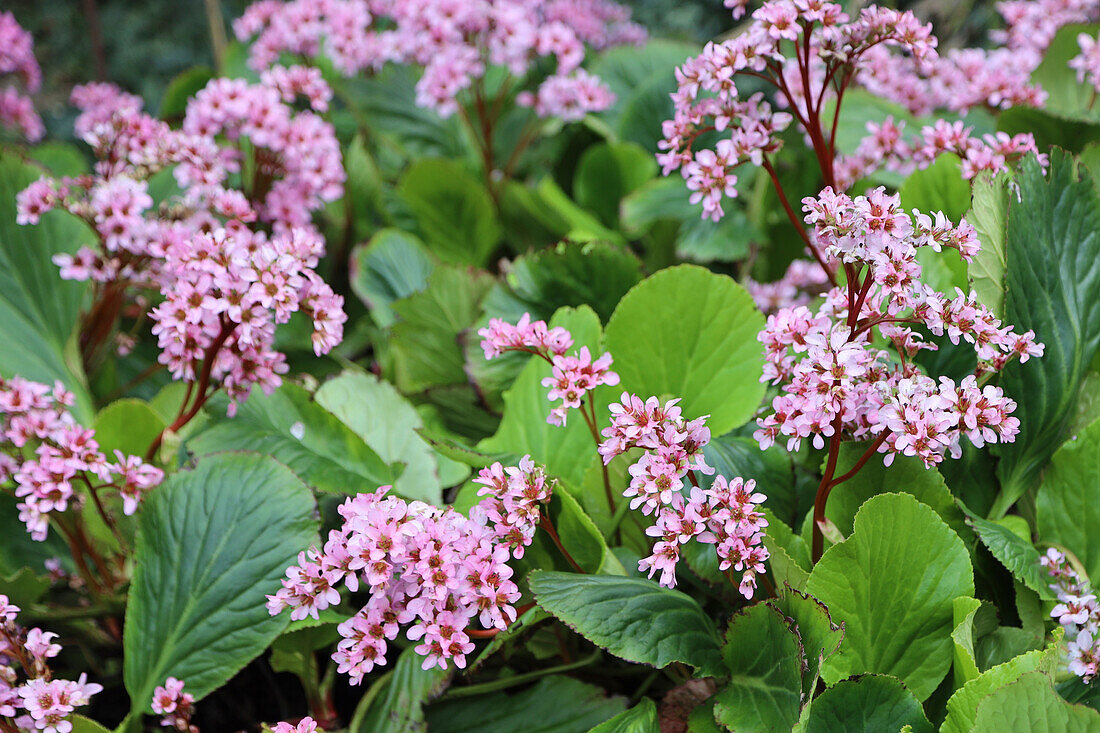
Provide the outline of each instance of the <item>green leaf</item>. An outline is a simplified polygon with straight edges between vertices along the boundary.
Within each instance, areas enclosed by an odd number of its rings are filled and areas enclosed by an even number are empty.
[[[417,161],[403,174],[397,190],[414,216],[419,232],[430,251],[445,262],[480,266],[486,264],[501,237],[501,227],[490,194],[480,182],[456,161],[443,159],[423,159]]]
[[[109,733],[107,728],[95,721],[81,715],[73,714],[66,719],[72,724],[71,733]]]
[[[1010,192],[1009,176],[1006,172],[993,177],[987,172],[983,172],[973,181],[971,210],[966,215],[967,220],[975,229],[982,247],[968,266],[968,275],[971,287],[976,293],[980,302],[987,306],[999,319],[1004,316],[1007,222]]]
[[[802,733],[882,733],[900,731],[909,726],[910,733],[932,733],[933,728],[916,697],[896,678],[883,675],[865,675],[842,681],[824,691],[811,705]]]
[[[58,379],[74,392],[77,400],[71,411],[81,424],[89,425],[94,414],[79,356],[68,348],[77,328],[87,284],[71,280],[62,280],[52,259],[55,254],[74,253],[82,246],[92,246],[96,240],[94,232],[76,217],[60,211],[48,212],[37,225],[20,226],[16,222],[16,195],[43,175],[41,169],[9,154],[0,156],[0,344],[0,375],[7,377],[16,375],[49,384]]]
[[[1028,731],[1032,733],[1100,733],[1100,713],[1083,705],[1074,705],[1063,700],[1054,689],[1049,676],[1040,672],[1031,672],[1021,676],[1019,680],[995,691],[979,704],[972,733],[1002,733],[1006,731]]]
[[[563,233],[571,239],[579,241],[602,240],[625,245],[625,240],[618,232],[603,225],[598,218],[576,204],[561,189],[549,174],[537,184],[534,192],[537,202],[531,202],[543,209],[541,217],[549,223],[552,221],[555,229],[565,229]]]
[[[1008,215],[1006,317],[1018,332],[1033,329],[1037,339],[1045,344],[1044,357],[1021,364],[1014,362],[1005,369],[1000,383],[1006,394],[1018,403],[1015,415],[1022,422],[1015,443],[1001,447],[997,473],[1004,489],[992,511],[993,519],[1003,515],[1022,493],[1037,483],[1039,473],[1061,441],[1075,412],[1079,386],[1100,343],[1100,197],[1090,178],[1080,176],[1071,157],[1059,150],[1051,151],[1049,173],[1046,178],[1033,158],[1025,159],[1018,181],[1021,200],[1012,203]]]
[[[708,427],[718,436],[747,421],[758,406],[766,388],[758,381],[762,373],[762,354],[755,337],[765,322],[747,292],[731,278],[691,265],[682,265],[661,271],[643,281],[623,297],[608,324],[606,343],[622,381],[622,388],[643,397],[680,398],[683,411],[689,418],[709,414]]]
[[[803,648],[798,634],[790,629],[782,614],[766,603],[758,603],[731,617],[722,648],[722,657],[729,674],[729,683],[716,694],[714,711],[717,721],[735,731],[788,731],[798,720],[802,691]]]
[[[877,453],[850,479],[832,489],[826,509],[826,518],[832,521],[845,537],[852,532],[856,515],[862,505],[871,497],[888,492],[911,494],[919,501],[935,510],[939,517],[964,539],[971,539],[972,535],[964,516],[938,470],[926,467],[920,459],[899,454],[890,466],[885,466]],[[837,464],[836,475],[843,475],[853,466],[868,447],[868,443],[842,443]]]
[[[929,167],[915,171],[908,176],[899,191],[902,207],[907,211],[916,209],[923,213],[933,214],[942,211],[953,223],[958,223],[971,206],[971,196],[970,185],[962,176],[960,169],[960,158],[951,154],[941,154]]]
[[[769,602],[792,623],[799,636],[802,646],[806,668],[802,676],[802,689],[805,699],[810,699],[814,694],[819,676],[821,665],[839,649],[844,636],[844,629],[833,622],[828,610],[819,600],[795,589],[786,589],[773,601]]]
[[[435,667],[429,670],[422,670],[423,657],[410,646],[402,651],[392,669],[392,674],[384,684],[381,694],[374,699],[361,718],[353,722],[349,729],[350,733],[415,733],[427,730],[424,706],[444,691],[450,676],[448,672]]]
[[[139,520],[135,554],[135,569],[124,626],[124,678],[134,713],[149,712],[153,689],[171,675],[184,680],[197,701],[222,685],[268,646],[288,626],[289,615],[269,616],[264,597],[275,590],[297,553],[317,541],[318,524],[312,517],[316,505],[310,492],[290,470],[266,455],[224,454],[201,460],[194,469],[173,474],[146,499]]]
[[[95,437],[101,451],[113,459],[113,451],[117,449],[125,454],[143,456],[151,444],[166,426],[165,422],[145,401],[128,398],[110,403],[99,412],[94,423]]]
[[[79,176],[89,172],[89,166],[88,161],[81,149],[72,143],[56,141],[48,141],[33,146],[26,151],[28,158],[45,167],[52,176]]]
[[[798,493],[790,454],[780,447],[761,450],[758,443],[753,438],[728,435],[713,438],[704,448],[704,455],[709,465],[715,468],[716,474],[728,477],[739,476],[756,481],[758,489],[768,497],[767,508],[788,527],[800,522],[813,500],[813,495],[802,496]]]
[[[601,572],[606,574],[627,575],[621,564],[609,550],[599,530],[591,518],[586,514],[577,501],[560,485],[553,493],[551,500],[545,509],[551,519],[564,547],[584,570],[591,573]]]
[[[19,512],[16,506],[18,501],[11,492],[3,491],[0,495],[0,575],[11,577],[26,567],[43,570],[45,561],[54,557],[68,558],[70,551],[62,535],[56,531],[50,531],[45,540],[40,542],[32,539],[24,523],[18,518]]]
[[[896,676],[923,701],[939,686],[952,664],[953,599],[974,594],[973,572],[968,552],[959,537],[928,507],[907,494],[881,494],[866,501],[855,517],[853,533],[847,540],[828,549],[811,573],[806,590],[826,605],[835,621],[845,623],[845,637],[839,652],[824,663],[823,678],[831,684],[851,674],[878,673]]]
[[[569,415],[565,426],[551,425],[547,420],[552,404],[547,398],[548,388],[541,385],[541,379],[551,376],[552,367],[543,360],[532,356],[512,387],[504,395],[504,414],[496,434],[478,443],[478,450],[490,453],[530,454],[535,461],[545,465],[550,474],[557,476],[571,486],[579,486],[595,453],[595,443],[581,415],[576,410]],[[560,309],[549,323],[551,327],[564,327],[572,333],[575,347],[588,346],[596,358],[600,352],[600,326],[598,316],[587,306]],[[597,416],[602,416],[604,403],[597,401]]]
[[[270,396],[255,391],[240,408],[236,416],[219,420],[187,442],[186,447],[195,454],[201,456],[228,450],[254,451],[272,456],[290,468],[306,483],[322,491],[352,494],[390,484],[400,475],[400,467],[387,465],[364,441],[334,415],[315,402],[305,389],[292,383],[285,383]],[[210,410],[214,415],[224,415],[226,401],[215,397]]]
[[[485,273],[456,267],[437,267],[429,278],[426,289],[393,303],[392,307],[399,320],[392,328],[391,341],[395,363],[395,384],[404,393],[419,392],[438,385],[466,384],[467,378],[464,369],[464,356],[459,337],[477,320],[480,304],[492,283],[492,277]]]
[[[1045,599],[1053,599],[1048,576],[1039,563],[1040,554],[1029,539],[1025,539],[1011,530],[1003,521],[993,522],[973,516],[967,519],[981,541],[995,558],[1000,562],[1021,582]]]
[[[51,586],[49,578],[39,575],[29,567],[23,567],[12,574],[0,575],[0,593],[6,596],[11,603],[25,609],[45,595]]]
[[[618,227],[620,200],[657,175],[657,162],[649,152],[637,144],[628,142],[614,143],[605,142],[588,147],[580,158],[573,180],[573,194],[578,203],[597,213],[603,223],[610,227]]]
[[[376,324],[384,328],[392,326],[396,319],[391,306],[395,302],[425,289],[434,266],[428,251],[420,240],[408,233],[397,229],[383,229],[374,234],[368,243],[357,245],[351,253],[349,278],[352,290],[369,309]]]
[[[540,570],[530,573],[529,582],[537,603],[583,637],[620,658],[661,668],[678,661],[694,666],[700,676],[721,674],[721,659],[717,634],[712,623],[693,598],[676,590],[664,588],[649,580],[601,575],[584,575]]]
[[[620,713],[626,707],[622,698],[608,698],[602,689],[568,677],[554,675],[542,679],[535,685],[521,692],[510,695],[502,692],[447,701],[431,706],[428,711],[428,730],[432,733],[528,733],[583,733]]]
[[[660,733],[660,728],[658,723],[656,706],[650,698],[644,698],[632,708],[591,729],[588,733]]]
[[[1051,671],[1060,661],[1060,654],[1055,646],[1047,650],[1029,652],[988,670],[955,691],[949,699],[946,706],[947,714],[939,733],[968,733],[972,730],[979,704],[993,692],[1017,680],[1025,673],[1038,670]]]
[[[176,75],[167,85],[160,103],[158,116],[163,119],[183,119],[189,99],[206,86],[209,81],[214,77],[214,71],[206,66],[194,66],[183,71]]]
[[[981,607],[981,601],[975,598],[959,597],[954,600],[953,611],[954,628],[951,635],[954,645],[953,671],[955,689],[960,688],[967,682],[977,677],[980,672],[977,662],[975,650],[975,617]]]
[[[560,307],[589,305],[605,323],[610,317],[619,301],[641,278],[641,262],[627,248],[600,241],[584,243],[564,241],[554,246],[517,258],[505,276],[506,287],[495,288],[486,300],[485,309],[490,315],[514,321],[527,312],[535,319],[549,319]],[[599,273],[599,278],[592,278],[593,273]]]
[[[1041,86],[1048,96],[1043,108],[1047,112],[1066,119],[1094,122],[1100,122],[1100,110],[1095,103],[1096,93],[1092,86],[1077,79],[1077,72],[1069,67],[1070,60],[1082,53],[1077,39],[1082,32],[1095,39],[1100,29],[1100,24],[1072,24],[1061,26],[1047,48],[1042,61],[1032,74],[1031,81]]]
[[[406,464],[404,469],[393,485],[395,491],[405,497],[437,505],[442,504],[442,488],[438,472],[438,465],[433,450],[416,432],[423,424],[419,413],[392,385],[368,373],[359,371],[345,371],[337,377],[328,381],[319,388],[315,396],[316,402],[333,414],[354,431],[385,462]]]
[[[1100,472],[1100,420],[1066,443],[1055,453],[1036,498],[1038,536],[1044,541],[1061,545],[1073,552],[1083,564],[1088,576],[1095,581],[1100,578],[1100,505],[1096,500],[1096,480]],[[1036,570],[1040,575],[1044,574],[1036,563]]]

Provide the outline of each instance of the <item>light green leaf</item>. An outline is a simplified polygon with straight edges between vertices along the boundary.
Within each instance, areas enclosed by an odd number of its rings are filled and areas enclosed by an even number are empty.
[[[396,318],[391,306],[395,302],[425,289],[434,267],[432,260],[422,242],[411,234],[397,229],[383,229],[375,234],[367,243],[356,246],[351,253],[349,278],[352,290],[369,309],[376,324],[384,328],[392,326]]]
[[[973,181],[972,194],[972,208],[965,218],[976,230],[981,248],[968,265],[968,275],[971,287],[976,293],[980,302],[986,305],[999,319],[1004,316],[1007,222],[1010,195],[1009,174],[1003,173],[993,177],[987,172],[983,172]]]
[[[624,698],[608,698],[601,688],[567,677],[556,675],[544,678],[528,689],[511,695],[501,692],[476,697],[451,700],[431,706],[428,711],[428,730],[432,733],[569,733],[583,733],[623,711],[625,707]]]
[[[66,719],[72,724],[71,733],[109,733],[107,728],[95,721],[81,715],[73,714]]]
[[[847,540],[828,549],[811,573],[806,590],[826,605],[835,621],[845,623],[845,638],[838,653],[826,661],[822,671],[825,681],[833,683],[852,674],[875,673],[896,675],[922,701],[941,683],[952,663],[953,599],[974,593],[973,572],[968,552],[959,537],[928,507],[907,494],[881,494],[866,501],[855,517],[853,533]]]
[[[391,332],[391,343],[395,364],[395,383],[403,393],[419,392],[438,385],[466,384],[463,349],[458,339],[477,319],[481,302],[493,281],[487,273],[456,267],[437,267],[429,278],[427,289],[393,303],[392,307],[398,318]]]
[[[967,682],[977,677],[980,672],[977,662],[975,650],[975,617],[981,606],[981,601],[975,598],[959,597],[954,600],[953,611],[954,628],[951,635],[954,644],[953,675],[955,689],[960,688]]]
[[[896,678],[883,675],[866,675],[841,681],[823,692],[810,706],[803,733],[895,733],[909,727],[910,733],[932,733],[933,728],[916,697]]]
[[[422,159],[417,161],[404,173],[398,186],[398,192],[412,212],[423,240],[431,252],[444,262],[480,266],[486,264],[501,237],[501,227],[490,195],[483,185],[458,162],[444,159]]]
[[[306,483],[322,491],[352,494],[390,484],[400,475],[400,466],[390,466],[337,417],[315,402],[305,389],[292,383],[285,383],[270,396],[255,391],[232,418],[222,418],[187,442],[187,449],[199,456],[230,450],[253,451],[272,456],[290,468]],[[225,400],[217,398],[211,400],[211,414],[225,415]]]
[[[547,398],[548,388],[541,385],[542,379],[550,376],[552,369],[544,360],[532,357],[521,372],[514,385],[504,394],[505,409],[497,434],[478,443],[478,450],[489,453],[530,454],[536,462],[545,465],[549,473],[560,478],[572,486],[580,486],[597,446],[581,415],[575,410],[569,414],[565,426],[552,425],[546,421],[553,404]],[[600,326],[598,317],[587,305],[579,308],[564,308],[559,310],[548,324],[552,327],[564,327],[572,333],[575,347],[588,346],[595,359],[600,353]],[[597,391],[597,418],[604,420],[606,402],[601,402]],[[617,361],[611,368],[617,369]]]
[[[1044,176],[1034,158],[1026,158],[1017,179],[1020,189],[1020,201],[1011,203],[1008,219],[1006,320],[1019,331],[1035,330],[1037,340],[1045,343],[1044,357],[1021,364],[1014,362],[1005,369],[1000,383],[1006,394],[1018,403],[1015,415],[1022,422],[1014,443],[1000,447],[1001,459],[996,471],[1004,488],[991,513],[993,518],[1001,517],[1024,492],[1036,484],[1039,472],[1059,445],[1075,412],[1079,387],[1100,344],[1100,197],[1091,179],[1081,177],[1071,156],[1057,149],[1051,152],[1048,176]]]
[[[188,691],[199,700],[222,685],[268,646],[289,624],[289,615],[270,616],[265,606],[267,594],[274,593],[296,554],[318,540],[313,495],[290,470],[269,457],[252,454],[224,454],[201,460],[194,469],[173,474],[146,499],[139,520],[135,556],[135,569],[124,626],[124,678],[134,713],[149,712],[153,689],[171,675],[186,681]]]
[[[989,669],[954,692],[947,702],[947,714],[939,733],[968,733],[972,730],[979,704],[993,692],[1019,679],[1021,675],[1038,670],[1042,670],[1049,673],[1060,662],[1060,654],[1055,646],[1047,650],[1029,652],[1014,658],[1007,662]]]
[[[541,570],[530,573],[529,582],[537,603],[583,637],[611,653],[626,660],[662,668],[677,661],[692,665],[701,676],[721,674],[721,659],[717,634],[712,623],[694,599],[684,593],[663,587],[650,580],[600,575],[583,575]]]
[[[960,158],[951,154],[941,154],[929,167],[915,171],[908,176],[899,191],[902,206],[907,212],[915,209],[927,214],[944,213],[953,223],[958,223],[970,208],[971,187],[962,176],[960,169]]]
[[[622,245],[626,242],[618,232],[603,225],[598,218],[572,201],[558,185],[552,177],[548,175],[539,182],[534,192],[538,202],[531,202],[545,209],[541,216],[545,219],[552,219],[556,229],[565,228],[565,233],[570,239],[581,241],[603,240]]]
[[[1042,61],[1032,74],[1031,81],[1041,86],[1048,96],[1043,108],[1047,112],[1066,119],[1094,122],[1100,122],[1100,110],[1095,103],[1096,93],[1091,85],[1078,80],[1076,70],[1069,68],[1069,61],[1082,53],[1077,37],[1083,33],[1095,39],[1100,31],[1100,24],[1064,24],[1057,32],[1047,48]]]
[[[393,485],[395,491],[407,498],[420,500],[437,505],[442,504],[442,488],[438,472],[438,466],[433,450],[416,432],[423,424],[419,413],[392,385],[368,373],[359,371],[346,371],[337,377],[328,381],[319,388],[315,396],[316,402],[333,414],[354,431],[385,462],[406,464],[404,469]]]
[[[591,729],[588,733],[660,733],[660,728],[658,723],[656,706],[650,698],[644,698],[632,708]]]
[[[733,731],[788,731],[798,720],[802,691],[802,669],[805,661],[800,637],[788,625],[783,615],[765,602],[748,607],[731,618],[722,647],[722,657],[729,674],[729,683],[715,694],[715,719]]]
[[[409,646],[402,651],[392,669],[392,674],[385,682],[380,695],[376,696],[361,717],[357,710],[356,718],[349,727],[349,733],[414,733],[426,731],[427,727],[424,706],[446,688],[450,675],[447,671],[434,667],[429,670],[422,670],[423,657],[415,652],[413,647]]]
[[[605,142],[590,146],[581,156],[573,179],[573,194],[578,203],[595,212],[604,224],[610,227],[617,227],[619,219],[619,205],[621,200],[657,175],[657,163],[653,156],[641,146],[628,142],[613,143]]]
[[[143,456],[151,444],[166,426],[165,422],[145,401],[128,398],[110,403],[99,412],[94,423],[95,437],[101,451],[114,460],[113,451],[117,449],[125,454]]]
[[[731,278],[691,265],[681,265],[658,272],[633,288],[620,302],[607,326],[607,347],[615,359],[614,369],[620,374],[623,389],[645,398],[653,394],[665,400],[677,396],[686,417],[709,415],[708,427],[718,436],[748,420],[758,406],[766,388],[758,381],[762,373],[762,352],[755,337],[765,322],[747,292]]]
[[[73,414],[81,424],[89,425],[94,414],[79,356],[70,343],[77,328],[87,284],[71,280],[62,280],[52,259],[55,254],[74,253],[82,246],[92,246],[96,240],[94,232],[79,219],[61,211],[48,212],[37,225],[20,226],[16,222],[16,198],[18,193],[44,174],[39,167],[21,162],[12,154],[0,155],[0,343],[0,375],[7,377],[16,375],[48,384],[60,379],[76,396]]]
[[[1097,478],[1100,474],[1100,421],[1097,421],[1059,448],[1045,474],[1036,499],[1038,535],[1043,541],[1062,545],[1076,555],[1093,581],[1100,579],[1100,504],[1096,499]],[[1036,556],[1036,571],[1040,576],[1045,575],[1038,566]]]
[[[1054,689],[1050,677],[1040,672],[1031,672],[1021,676],[1019,680],[995,691],[979,704],[972,733],[1003,733],[1007,731],[1028,731],[1032,733],[1100,733],[1100,713],[1086,706],[1071,704],[1062,699]]]

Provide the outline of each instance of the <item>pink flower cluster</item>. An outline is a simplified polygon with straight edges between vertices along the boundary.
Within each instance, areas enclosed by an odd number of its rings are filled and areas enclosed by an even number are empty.
[[[33,538],[40,541],[46,539],[50,514],[81,506],[86,497],[77,490],[82,484],[88,492],[114,491],[122,498],[124,514],[131,515],[135,512],[145,493],[159,484],[163,478],[163,472],[154,466],[144,464],[140,458],[115,451],[113,462],[100,450],[94,431],[80,426],[66,408],[73,404],[73,395],[58,382],[54,387],[15,377],[11,379],[0,378],[0,486],[13,483],[20,518]]]
[[[376,666],[384,664],[388,643],[397,637],[401,625],[407,625],[406,637],[419,643],[414,650],[424,657],[423,668],[466,667],[466,656],[475,648],[467,629],[476,618],[484,628],[504,629],[517,617],[513,604],[521,597],[507,560],[522,556],[539,520],[539,505],[549,500],[552,487],[543,471],[525,457],[517,467],[492,466],[483,470],[477,480],[489,496],[464,516],[453,510],[386,496],[389,486],[348,500],[338,509],[345,522],[340,529],[331,531],[323,549],[300,553],[297,565],[289,568],[281,590],[268,597],[268,610],[274,615],[289,606],[293,620],[311,615],[340,602],[339,583],[355,593],[363,582],[369,591],[369,600],[355,616],[337,627],[342,638],[333,657],[341,673],[347,673],[355,685]]]
[[[1100,94],[1100,37],[1094,38],[1084,33],[1078,35],[1077,42],[1082,52],[1069,62],[1069,66],[1076,70],[1078,81],[1093,87]]]
[[[1059,602],[1050,613],[1065,629],[1068,642],[1068,669],[1088,684],[1100,671],[1100,606],[1095,592],[1070,564],[1063,553],[1051,548],[1039,559],[1055,582],[1050,586],[1057,595]]]
[[[185,685],[184,681],[169,676],[163,686],[157,686],[154,691],[151,703],[151,707],[154,713],[162,716],[161,726],[174,728],[185,733],[198,733],[198,728],[190,723],[191,716],[193,712],[194,695],[182,691]]]
[[[104,689],[100,684],[87,682],[84,673],[75,681],[54,678],[49,668],[49,660],[61,653],[62,647],[54,641],[58,634],[43,631],[39,628],[24,629],[16,621],[20,608],[11,603],[7,596],[0,594],[0,721],[6,722],[5,729],[29,733],[68,733],[74,729],[70,717],[76,708],[89,704],[91,697]]]
[[[37,92],[41,85],[41,71],[33,53],[33,40],[30,33],[20,26],[11,12],[0,12],[0,78],[8,82],[0,91],[0,126],[15,128],[29,141],[36,141],[44,135],[45,129],[29,95]],[[24,91],[20,91],[17,81]]]
[[[165,269],[173,274],[173,286],[163,292],[165,300],[150,311],[161,352],[159,360],[170,369],[174,378],[189,382],[214,378],[236,402],[246,399],[254,383],[268,393],[278,387],[287,368],[284,355],[274,349],[276,324],[286,323],[294,312],[302,311],[312,322],[314,351],[321,356],[340,342],[346,316],[342,309],[343,300],[314,271],[325,246],[321,236],[311,229],[291,229],[268,236],[240,226],[197,234],[188,241],[171,244],[165,253]]]
[[[474,2],[385,0],[261,0],[251,5],[233,27],[240,41],[254,40],[249,63],[259,71],[276,62],[281,54],[289,53],[310,58],[326,53],[340,71],[349,76],[364,70],[378,70],[388,63],[421,65],[425,71],[417,84],[417,103],[446,117],[457,111],[463,94],[480,95],[489,66],[502,66],[514,77],[521,80],[539,58],[553,58],[557,68],[537,89],[525,91],[516,102],[533,107],[538,115],[574,120],[589,112],[607,108],[613,100],[608,88],[580,68],[586,45],[598,48],[644,40],[644,30],[629,21],[629,10],[607,0],[480,0]]]
[[[312,718],[307,716],[301,719],[296,725],[288,722],[280,722],[275,725],[273,729],[274,733],[315,733],[319,730],[316,721]]]
[[[991,39],[1007,48],[1021,59],[1021,63],[1030,71],[1038,67],[1046,50],[1059,29],[1068,24],[1093,22],[1100,19],[1100,6],[1093,0],[1004,0],[996,5],[1006,24],[1006,29],[991,32]]]
[[[888,117],[880,123],[868,122],[866,127],[869,134],[860,143],[854,154],[840,157],[835,161],[835,171],[839,188],[848,188],[864,177],[882,168],[907,175],[917,169],[926,168],[942,153],[951,153],[961,158],[960,173],[968,181],[983,171],[1000,172],[1026,155],[1035,153],[1041,165],[1046,166],[1047,154],[1039,153],[1032,133],[1021,133],[1011,136],[1004,132],[988,133],[979,138],[971,134],[973,129],[960,121],[950,122],[940,119],[933,124],[923,126],[919,135],[913,139],[907,139],[904,135],[905,122]]]
[[[767,497],[754,491],[755,481],[716,476],[708,490],[699,488],[695,471],[713,475],[714,469],[706,464],[702,450],[711,438],[703,416],[690,421],[683,418],[677,398],[663,404],[654,396],[643,402],[638,396],[623,392],[620,403],[610,405],[611,425],[602,431],[604,438],[598,449],[605,463],[632,448],[642,448],[646,452],[628,469],[632,480],[622,495],[630,499],[630,508],[654,515],[655,523],[645,531],[657,539],[650,556],[639,561],[639,569],[652,577],[660,570],[660,585],[675,587],[675,571],[684,544],[691,540],[715,545],[722,571],[734,570],[742,573],[739,589],[746,598],[751,598],[755,590],[757,574],[764,572],[768,553],[762,542],[767,521],[757,507]],[[685,476],[694,485],[685,499]]]
[[[801,305],[809,305],[813,298],[821,294],[828,285],[828,278],[823,268],[815,262],[796,258],[788,267],[782,278],[770,283],[760,283],[750,279],[746,284],[746,288],[759,309],[766,313],[773,313],[782,308],[791,308]]]
[[[574,355],[565,355],[574,342],[567,329],[558,327],[550,329],[544,321],[531,322],[529,314],[525,313],[515,326],[495,317],[487,327],[477,331],[483,338],[481,345],[487,359],[492,359],[508,351],[521,351],[534,354],[549,362],[553,368],[551,376],[542,380],[543,386],[550,387],[548,397],[551,401],[562,400],[551,411],[547,421],[555,425],[565,425],[569,409],[581,409],[586,395],[600,385],[614,386],[620,382],[618,374],[610,370],[612,356],[606,352],[593,361],[589,348],[583,347]]]
[[[921,268],[915,256],[919,247],[954,248],[967,262],[980,249],[974,230],[965,221],[955,226],[940,213],[930,216],[913,211],[913,219],[900,208],[899,198],[879,189],[855,198],[826,189],[816,198],[804,198],[804,209],[818,241],[844,267],[849,287],[830,289],[816,314],[804,306],[785,308],[770,316],[759,338],[764,345],[766,362],[762,379],[781,386],[782,393],[773,399],[773,412],[759,419],[755,436],[764,448],[786,435],[788,448],[795,451],[805,437],[821,448],[826,439],[838,434],[850,440],[874,439],[889,465],[895,453],[919,456],[928,466],[941,461],[946,453],[957,457],[963,437],[978,445],[1012,441],[1020,424],[1011,414],[1017,405],[997,387],[979,382],[1017,356],[1022,362],[1043,352],[1031,331],[1018,335],[970,295],[957,290],[953,299],[920,282]],[[977,372],[958,383],[943,377],[936,380],[921,373],[911,359],[921,350],[937,348],[924,341],[917,328],[973,345],[978,358]],[[894,345],[897,361],[877,344],[876,329],[886,343]]]

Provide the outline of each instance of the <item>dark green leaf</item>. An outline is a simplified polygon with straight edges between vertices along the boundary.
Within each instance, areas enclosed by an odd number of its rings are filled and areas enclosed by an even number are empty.
[[[205,66],[197,66],[185,70],[176,75],[169,83],[165,89],[160,105],[158,116],[163,119],[182,119],[185,113],[189,99],[206,86],[214,76],[213,70]]]
[[[1100,474],[1100,420],[1064,444],[1055,454],[1036,497],[1038,533],[1043,542],[1056,543],[1073,552],[1083,564],[1088,576],[1095,580],[1100,578],[1100,504],[1096,499],[1097,478]],[[1036,570],[1041,576],[1046,574],[1036,565]]]
[[[1053,598],[1049,578],[1039,563],[1039,552],[1030,541],[1013,532],[1003,521],[995,522],[988,521],[975,516],[968,518],[968,522],[973,528],[982,542],[995,558],[999,561],[1018,579],[1034,592],[1047,599]]]
[[[393,325],[396,318],[391,308],[391,304],[425,289],[434,266],[424,245],[411,234],[397,229],[383,229],[375,234],[369,242],[355,247],[350,258],[350,284],[353,291],[370,310],[376,324],[384,328]]]
[[[632,708],[591,729],[588,733],[660,733],[656,706],[650,698],[644,698]]]
[[[380,695],[374,698],[370,706],[349,728],[350,733],[414,733],[427,731],[424,706],[444,690],[450,676],[448,672],[435,667],[429,670],[422,669],[423,658],[410,645],[400,654]]]
[[[657,174],[657,163],[653,156],[639,145],[632,143],[609,143],[605,142],[589,147],[581,157],[574,175],[573,194],[578,203],[597,213],[603,223],[610,227],[617,227],[619,219],[619,205],[621,200]]]
[[[828,689],[812,703],[804,729],[805,733],[892,733],[908,726],[911,733],[932,733],[933,727],[925,715],[920,703],[900,681],[893,677],[882,675],[865,675],[842,681]]]
[[[806,699],[810,699],[815,691],[821,665],[838,650],[844,635],[844,629],[833,623],[828,610],[820,601],[795,589],[784,589],[776,599],[770,602],[793,624],[802,644],[806,669],[802,677],[802,689]]]

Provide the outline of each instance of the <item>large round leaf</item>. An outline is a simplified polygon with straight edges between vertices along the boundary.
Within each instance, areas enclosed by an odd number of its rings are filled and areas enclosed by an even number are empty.
[[[973,572],[969,555],[961,539],[928,507],[907,494],[883,494],[869,499],[856,514],[852,536],[829,549],[812,571],[805,591],[823,602],[836,622],[845,623],[845,637],[838,653],[824,662],[823,678],[831,684],[852,674],[877,673],[897,676],[921,701],[927,698],[946,676],[952,661],[953,599],[974,594]]]
[[[880,675],[867,675],[843,681],[826,690],[812,704],[805,727],[805,733],[879,733],[885,731],[899,731],[909,725],[912,733],[932,733],[933,729],[917,699],[896,678]]]
[[[762,371],[762,350],[756,338],[765,321],[746,291],[732,279],[693,265],[683,265],[660,271],[633,288],[622,300],[607,325],[606,344],[615,359],[615,369],[622,377],[622,388],[643,397],[681,398],[681,406],[688,418],[709,414],[708,427],[718,436],[747,421],[758,407],[765,388],[759,381]]]
[[[200,461],[194,469],[172,475],[148,496],[140,514],[135,553],[135,571],[126,614],[124,636],[124,678],[134,712],[149,712],[154,687],[170,676],[185,680],[188,692],[200,699],[222,685],[262,651],[287,627],[290,615],[269,616],[265,596],[276,591],[287,567],[293,564],[296,554],[318,540],[314,497],[293,472],[270,457],[253,454],[220,454]]]

